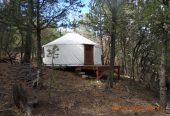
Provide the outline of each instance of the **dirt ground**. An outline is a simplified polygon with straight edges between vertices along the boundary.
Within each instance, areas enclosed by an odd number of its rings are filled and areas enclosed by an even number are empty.
[[[129,79],[124,78],[120,80],[114,85],[113,89],[109,91],[105,91],[105,82],[97,81],[94,79],[84,79],[79,75],[75,73],[66,71],[59,71],[57,70],[53,71],[52,69],[46,68],[42,69],[41,83],[41,87],[33,88],[29,86],[27,82],[19,78],[19,75],[22,70],[22,65],[17,64],[13,65],[7,64],[0,64],[0,116],[6,116],[1,112],[11,112],[9,116],[13,115],[16,116],[22,116],[27,115],[16,108],[13,102],[12,95],[12,87],[14,83],[22,83],[23,86],[29,94],[31,96],[37,96],[39,103],[36,107],[31,109],[32,116],[144,116],[142,115],[149,116],[166,116],[170,115],[162,112],[163,111],[157,111],[156,109],[148,110],[148,106],[156,107],[155,104],[159,103],[158,97],[153,92],[148,90],[138,83],[131,83]],[[51,89],[48,88],[51,80]],[[139,111],[139,106],[142,107]]]

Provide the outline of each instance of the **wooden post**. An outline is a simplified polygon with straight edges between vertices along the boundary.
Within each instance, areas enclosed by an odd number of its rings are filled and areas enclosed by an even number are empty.
[[[97,66],[96,68],[96,77],[98,81],[99,79],[99,71]]]

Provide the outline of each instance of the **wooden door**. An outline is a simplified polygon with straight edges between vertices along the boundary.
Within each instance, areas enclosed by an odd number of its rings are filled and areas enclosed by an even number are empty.
[[[84,45],[84,64],[87,65],[94,65],[94,46],[92,45]]]

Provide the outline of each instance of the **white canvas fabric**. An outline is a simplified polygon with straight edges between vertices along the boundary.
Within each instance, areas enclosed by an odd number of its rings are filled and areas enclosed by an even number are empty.
[[[63,66],[72,65],[80,65],[84,64],[84,52],[83,45],[57,45],[59,49],[60,50],[55,53],[58,54],[58,58],[54,59],[53,58],[54,64],[59,65],[65,65]],[[52,57],[48,57],[48,49],[52,49],[53,46],[51,45],[52,46],[48,46],[44,47],[45,57],[44,55],[43,62],[48,65],[52,64]]]
[[[43,63],[50,66],[52,63],[52,57],[49,57],[48,49],[52,49],[54,45],[58,45],[57,46],[59,49],[60,50],[55,53],[60,55],[58,55],[58,58],[54,59],[53,60],[54,65],[65,66],[83,66],[84,64],[84,45],[86,44],[90,45],[94,45],[94,65],[101,65],[101,54],[102,54],[100,46],[92,41],[78,34],[74,33],[69,33],[65,35],[64,36],[57,39],[41,47],[45,48],[44,49],[44,52]]]
[[[97,65],[101,65],[102,64],[101,59],[102,51],[100,47],[98,46],[94,46],[94,64]]]
[[[58,45],[74,45],[78,44],[78,45],[82,44],[97,45],[97,44],[90,40],[76,33],[69,33],[65,35],[47,44],[42,47],[44,47],[45,46],[57,44]]]

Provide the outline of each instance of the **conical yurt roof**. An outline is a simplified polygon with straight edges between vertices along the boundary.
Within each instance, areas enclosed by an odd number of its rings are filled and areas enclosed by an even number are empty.
[[[76,45],[80,44],[78,45],[82,44],[97,45],[99,45],[94,42],[84,37],[79,34],[75,33],[68,33],[63,36],[51,42],[46,44],[47,45],[43,45],[44,48],[44,46],[55,45],[55,44],[58,45]]]

